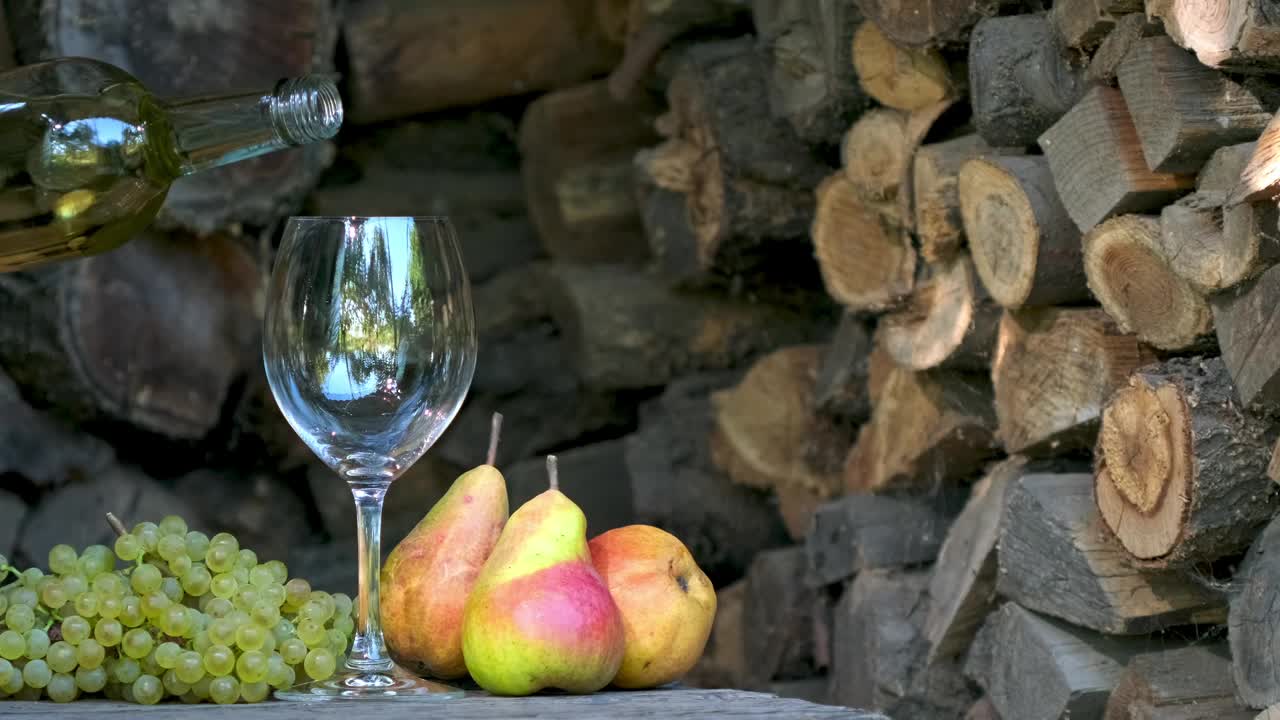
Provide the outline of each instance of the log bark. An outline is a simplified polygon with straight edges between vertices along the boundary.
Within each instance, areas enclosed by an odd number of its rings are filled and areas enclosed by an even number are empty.
[[[1280,489],[1264,474],[1278,433],[1265,420],[1240,412],[1226,367],[1220,358],[1175,359],[1134,372],[1127,385],[1112,396],[1105,407],[1095,460],[1095,492],[1102,518],[1127,551],[1145,566],[1179,568],[1209,561],[1243,550],[1280,505]]]
[[[747,687],[759,687],[770,681],[802,678],[811,675],[814,669],[814,648],[812,628],[812,613],[817,595],[816,591],[804,585],[803,580],[806,566],[803,546],[793,546],[763,552],[756,556],[747,572],[743,616],[746,633],[743,641],[745,656],[749,661],[747,669]]]
[[[1105,534],[1092,496],[1093,478],[1091,473],[1066,474],[1026,474],[1011,487],[999,541],[999,568],[996,592],[1028,609],[1109,635],[1143,635],[1181,625],[1222,623],[1227,616],[1224,598],[1180,572],[1145,571],[1136,566],[1128,554]]]
[[[814,410],[819,414],[843,422],[860,424],[870,416],[871,402],[868,381],[872,340],[868,323],[864,318],[850,311],[844,311],[836,329],[823,352],[813,387]]]
[[[1233,678],[1238,695],[1248,707],[1263,708],[1280,702],[1280,676],[1277,672],[1277,650],[1280,646],[1280,625],[1274,612],[1280,577],[1280,522],[1272,520],[1253,541],[1235,577],[1240,588],[1231,600],[1227,635],[1230,646]]]
[[[1155,360],[1154,352],[1130,334],[1123,333],[1105,312],[1096,308],[1039,308],[1007,313],[1002,320],[992,373],[999,438],[1007,452],[1033,455],[1056,454],[1092,449],[1101,417],[1102,407],[1113,392],[1123,386],[1132,370]]]
[[[974,651],[964,668],[985,690],[1002,718],[1040,719],[1101,717],[1109,697],[1122,676],[1126,665],[1132,657],[1148,647],[1145,639],[1105,637],[1032,612],[1008,601],[989,617],[975,642]]]
[[[1019,150],[1009,148],[993,149],[978,135],[970,134],[953,139],[921,146],[915,153],[911,175],[913,186],[911,190],[914,218],[913,224],[920,247],[920,255],[927,263],[936,263],[952,259],[964,244],[965,239],[958,178],[960,171],[967,161],[987,155],[1020,154]]]
[[[955,97],[965,89],[958,85],[943,57],[937,49],[905,47],[896,44],[882,32],[874,22],[866,21],[859,26],[852,39],[852,59],[859,83],[864,91],[877,102],[887,107],[909,112],[925,108]]]
[[[1222,358],[1230,374],[1236,398],[1246,406],[1258,406],[1269,411],[1280,409],[1280,358],[1277,354],[1276,334],[1271,332],[1280,294],[1280,266],[1274,266],[1259,276],[1211,297],[1214,324]]]
[[[970,39],[970,32],[976,32],[974,26],[983,18],[995,14],[1003,7],[1014,4],[1005,0],[940,0],[921,7],[904,5],[890,0],[854,0],[866,17],[872,21],[893,41],[908,47],[934,47],[961,44]]]
[[[1082,262],[1080,234],[1059,198],[1047,160],[1040,156],[985,157],[966,161],[958,176],[958,195],[965,233],[976,271],[986,289],[997,303],[1011,309],[1029,306],[1074,304],[1090,299]]]
[[[1136,655],[1130,660],[1108,701],[1103,720],[1187,720],[1217,718],[1225,720],[1253,720],[1254,713],[1237,703],[1230,656],[1226,642],[1213,642]]]
[[[822,318],[779,307],[669,290],[653,278],[622,265],[558,265],[550,269],[548,293],[553,317],[567,341],[573,368],[586,386],[598,390],[656,387],[685,372],[722,369],[738,366],[765,352],[781,346],[818,340]]]
[[[23,399],[20,389],[4,372],[0,372],[0,475],[17,476],[27,483],[41,489],[91,477],[113,465],[116,459],[115,450],[105,441],[81,431],[51,414],[36,410]],[[16,490],[19,480],[15,478],[6,487]],[[11,531],[15,537],[19,528],[15,524]]]
[[[1194,346],[1212,330],[1212,315],[1205,299],[1190,283],[1173,271],[1170,261],[1162,249],[1160,220],[1154,215],[1120,215],[1103,222],[1085,234],[1083,240],[1084,265],[1090,288],[1103,307],[1116,321],[1122,331],[1135,333],[1139,340],[1165,350],[1179,350]]]
[[[612,69],[621,57],[621,47],[598,23],[593,0],[485,0],[479,3],[460,0],[423,4],[406,0],[379,0],[351,5],[343,21],[342,35],[347,49],[350,77],[347,116],[351,124],[369,124],[457,106],[473,105],[508,96],[573,86]]]
[[[1001,720],[997,710],[989,697],[984,696],[975,703],[964,716],[963,720]]]
[[[546,93],[532,102],[524,112],[519,129],[521,169],[528,210],[550,257],[577,262],[620,262],[644,259],[649,255],[635,198],[632,158],[636,151],[661,139],[652,127],[659,108],[647,95],[620,102],[611,96],[604,80]]]
[[[1280,70],[1280,53],[1274,45],[1275,34],[1280,30],[1280,22],[1271,3],[1264,0],[1247,0],[1243,2],[1224,0],[1171,0],[1157,8],[1154,14],[1160,17],[1168,34],[1177,44],[1194,52],[1201,63],[1216,69],[1250,73],[1257,72],[1266,73]]]
[[[1046,13],[985,18],[976,25],[970,42],[968,67],[970,98],[976,132],[992,146],[1014,147],[1031,145],[1078,102],[1086,91],[1082,68],[1070,61]]]
[[[1115,215],[1142,212],[1162,207],[1193,186],[1195,176],[1156,172],[1147,167],[1133,122],[1121,91],[1105,86],[1094,86],[1077,104],[1040,136],[1039,143],[1048,159],[1058,192],[1070,216],[1082,232]]]
[[[927,564],[935,558],[954,513],[948,507],[931,505],[925,498],[901,498],[873,495],[850,495],[821,505],[815,514],[805,541],[808,569],[807,582],[816,587],[837,584],[865,570],[909,567]]]
[[[1160,22],[1149,19],[1144,12],[1136,11],[1123,15],[1116,20],[1113,27],[1094,52],[1089,63],[1087,73],[1088,79],[1102,84],[1115,85],[1119,66],[1130,50],[1143,38],[1159,35],[1163,33],[1163,27]]]
[[[685,0],[681,2],[650,2],[646,0],[618,0],[626,4],[626,17],[619,29],[616,20],[603,23],[610,37],[624,44],[623,56],[607,77],[610,90],[616,98],[624,99],[646,86],[646,80],[655,80],[660,87],[667,78],[657,62],[670,45],[676,45],[687,36],[695,37],[699,34],[713,35],[725,32],[739,32],[749,13],[747,3],[736,0]],[[665,75],[652,79],[652,75]]]
[[[1274,202],[1280,193],[1280,113],[1276,113],[1258,139],[1249,161],[1238,177],[1237,182],[1226,199],[1224,207],[1233,207],[1244,203],[1267,202]]]
[[[1198,62],[1195,57],[1178,47],[1168,37],[1157,36],[1139,40],[1133,45],[1118,68],[1118,82],[1136,129],[1148,167],[1155,172],[1187,174],[1198,172],[1217,148],[1254,140],[1261,134],[1271,117],[1260,100],[1242,86]]]
[[[1057,33],[1067,47],[1089,51],[1099,46],[1106,36],[1113,31],[1118,23],[1119,16],[1125,13],[1139,13],[1143,11],[1143,4],[1141,0],[1061,0],[1054,3],[1050,15]]]
[[[935,486],[962,479],[975,472],[997,451],[994,436],[995,422],[989,386],[980,378],[947,371],[914,372],[895,367],[875,401],[872,419],[859,430],[857,442],[850,451],[844,467],[845,489],[850,492],[901,490]]]
[[[884,348],[899,366],[914,370],[941,368],[975,371],[985,371],[990,365],[1001,314],[1000,307],[989,298],[976,277],[969,257],[965,254],[928,268],[926,277],[918,282],[905,307],[881,318],[878,328]]]
[[[812,223],[813,250],[818,262],[824,287],[833,299],[852,310],[885,310],[897,304],[911,292],[916,274],[916,252],[906,231],[892,220],[884,217],[862,199],[854,183],[841,173],[836,173],[823,180],[816,190],[817,206]]]
[[[55,57],[79,56],[106,59],[136,76],[145,87],[162,97],[190,97],[270,88],[276,78],[333,71],[337,31],[331,4],[322,0],[283,0],[271,3],[231,0],[172,7],[167,3],[137,3],[126,0],[77,0],[56,3],[22,0],[8,4],[20,59],[24,64]],[[184,229],[200,234],[235,230],[239,224],[268,226],[299,210],[303,199],[332,160],[333,144],[322,142],[239,162],[186,177],[172,186],[152,228],[162,230]]]

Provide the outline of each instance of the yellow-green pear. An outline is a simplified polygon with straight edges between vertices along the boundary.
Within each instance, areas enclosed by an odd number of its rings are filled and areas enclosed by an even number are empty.
[[[514,511],[480,574],[464,611],[462,644],[465,661],[472,678],[484,689],[496,695],[528,695],[543,689],[557,689],[573,693],[590,693],[605,687],[617,673],[623,658],[625,639],[621,615],[605,583],[592,564],[586,537],[586,518],[580,508],[557,488],[553,456],[548,458],[552,486]]]

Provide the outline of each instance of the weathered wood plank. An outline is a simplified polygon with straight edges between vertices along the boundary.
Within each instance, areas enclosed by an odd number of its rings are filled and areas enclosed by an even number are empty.
[[[811,529],[805,544],[808,567],[807,582],[817,585],[837,583],[865,569],[901,567],[927,563],[936,556],[951,516],[945,507],[937,507],[910,499],[875,495],[850,495],[821,505],[814,514]]]

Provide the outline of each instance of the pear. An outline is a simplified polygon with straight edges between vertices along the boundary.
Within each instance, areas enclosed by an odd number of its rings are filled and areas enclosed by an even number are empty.
[[[495,413],[487,463],[461,474],[412,531],[391,551],[383,565],[380,578],[380,616],[385,640],[392,655],[401,663],[442,679],[460,678],[467,673],[462,650],[462,620],[466,601],[509,516],[508,495],[504,476],[493,464],[502,416]]]
[[[474,681],[493,695],[524,696],[545,689],[556,689],[581,695],[604,688],[619,671],[625,648],[624,628],[618,607],[592,563],[586,539],[586,519],[581,509],[558,489],[554,456],[548,456],[550,488],[519,507],[511,516],[477,581],[465,608],[462,644],[466,664]]]

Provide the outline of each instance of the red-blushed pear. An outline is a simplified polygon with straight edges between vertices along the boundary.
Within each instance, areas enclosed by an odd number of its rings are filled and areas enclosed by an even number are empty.
[[[502,416],[495,413],[487,463],[461,474],[427,514],[389,554],[380,574],[380,619],[389,651],[399,662],[442,679],[460,678],[467,673],[462,650],[462,621],[466,601],[507,520],[509,511],[507,489],[503,475],[493,466]]]
[[[621,613],[625,630],[625,651],[622,664],[611,684],[620,688],[633,689],[654,687],[674,681],[685,675],[701,657],[711,631],[717,605],[715,589],[684,544],[674,535],[651,525],[631,525],[610,530],[592,539],[588,545],[595,567],[605,581]]]
[[[554,456],[548,456],[550,488],[519,507],[510,517],[467,602],[463,625],[463,652],[469,672],[477,684],[494,695],[521,696],[551,688],[584,695],[604,688],[616,674],[624,654],[624,630],[618,608],[592,563],[586,540],[586,519],[581,509],[558,489]]]

